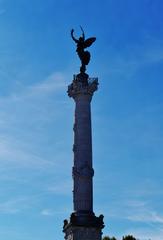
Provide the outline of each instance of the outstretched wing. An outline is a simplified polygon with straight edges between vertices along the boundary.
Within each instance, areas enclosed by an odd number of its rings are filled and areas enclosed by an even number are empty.
[[[85,40],[84,44],[84,48],[90,47],[92,44],[96,39],[97,38],[93,37],[91,38],[87,38],[89,39]]]

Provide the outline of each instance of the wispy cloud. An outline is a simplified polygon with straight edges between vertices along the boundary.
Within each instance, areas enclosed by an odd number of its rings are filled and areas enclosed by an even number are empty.
[[[51,168],[54,164],[54,163],[47,160],[45,160],[35,154],[33,154],[22,148],[20,143],[19,145],[18,141],[15,145],[14,138],[12,143],[8,138],[0,141],[0,164],[2,169],[3,165],[5,168],[8,164],[8,166],[14,166],[17,168],[23,168],[21,167],[28,168],[43,168],[50,166]]]
[[[46,80],[42,82],[32,86],[29,86],[27,90],[28,90],[27,94],[29,94],[29,96],[37,94],[46,94],[54,92],[58,90],[60,90],[67,87],[66,86],[65,75],[59,72],[54,72],[56,73],[51,74]]]
[[[18,197],[18,198],[5,201],[6,202],[0,202],[0,214],[14,214],[18,213],[23,210],[29,207],[30,203],[29,202],[29,198],[23,197]]]
[[[53,93],[56,91],[60,91],[64,88],[66,88],[66,75],[60,72],[54,72],[44,80],[36,84],[35,84],[24,86],[23,87],[21,83],[21,90],[15,92],[11,92],[11,93],[9,96],[3,97],[0,98],[0,103],[6,103],[10,101],[22,101],[26,99],[28,99],[28,101],[31,99],[35,98],[35,99],[39,97],[40,96],[46,95],[52,93]],[[17,84],[19,85],[18,82]]]
[[[40,213],[41,215],[46,216],[47,216],[62,215],[67,213],[68,215],[69,213],[69,209],[52,209],[46,208],[48,209],[43,209]]]
[[[49,101],[49,94],[56,92],[60,92],[66,86],[65,79],[65,75],[61,73],[57,72],[52,74],[40,83],[24,87],[20,92],[13,92],[8,96],[0,98],[0,108],[1,106],[0,114],[1,118],[0,123],[0,164],[5,166],[9,163],[18,167],[39,168],[43,168],[54,165],[53,163],[47,159],[45,159],[32,151],[33,146],[32,144],[33,140],[32,139],[36,137],[40,138],[42,127],[45,121],[49,122],[52,117],[54,119],[58,112],[57,107],[54,109],[55,104],[59,104],[53,97],[53,101]],[[53,107],[53,111],[49,110]],[[61,103],[62,105],[65,103]],[[31,139],[29,142],[29,138]]]
[[[41,215],[47,216],[51,216],[55,215],[55,211],[51,209],[44,209],[41,211]]]
[[[149,209],[143,208],[145,209],[141,208],[138,208],[132,211],[130,208],[130,212],[127,212],[126,216],[124,216],[126,219],[136,222],[150,223],[161,223],[162,225],[163,221],[163,215],[158,214],[157,212]]]
[[[129,223],[125,226],[134,226],[133,229],[129,229],[125,230],[121,233],[121,236],[130,234],[134,235],[137,239],[142,240],[150,240],[148,239],[155,240],[162,239],[163,235],[163,215],[161,209],[158,205],[159,204],[153,203],[153,199],[155,199],[155,202],[157,201],[156,196],[159,197],[162,192],[162,187],[160,187],[154,182],[148,180],[143,183],[137,187],[137,189],[133,188],[131,191],[128,189],[121,195],[117,196],[114,201],[112,200],[108,203],[103,205],[103,210],[99,207],[97,207],[101,210],[97,212],[104,211],[104,216],[109,219],[113,219],[115,221],[122,222],[126,221]]]
[[[139,229],[131,228],[129,228],[129,229],[125,231],[123,235],[128,235],[132,233],[132,235],[136,237],[139,240],[162,240],[163,238],[163,228],[157,229],[153,229],[152,227],[150,228],[146,228],[140,227]]]
[[[157,210],[153,209],[153,208],[148,201],[141,200],[136,199],[124,200],[126,199],[121,199],[121,202],[117,201],[115,205],[113,204],[110,209],[109,214],[110,217],[117,218],[127,219],[127,220],[135,222],[141,222],[147,225],[150,225],[151,223],[158,224],[163,224],[163,215],[159,214]]]

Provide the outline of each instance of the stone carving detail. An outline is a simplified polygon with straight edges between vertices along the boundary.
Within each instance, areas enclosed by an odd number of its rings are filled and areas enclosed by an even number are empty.
[[[92,227],[82,227],[74,226],[70,226],[68,230],[68,234],[66,234],[65,239],[68,240],[73,240],[77,239],[84,240],[101,240],[101,237],[102,233],[101,229],[99,229]]]
[[[94,176],[94,172],[93,168],[91,168],[87,163],[84,165],[79,169],[78,169],[74,167],[73,168],[73,176],[77,176],[81,178],[92,178]]]
[[[68,224],[68,220],[66,219],[65,218],[63,228],[65,228]]]
[[[101,232],[99,231],[96,230],[98,229],[90,228],[92,229],[87,228],[86,230],[86,228],[82,228],[81,230],[81,227],[79,232],[79,228],[77,232],[76,230],[74,234],[76,237],[76,239],[87,240],[93,240],[91,239],[96,240],[101,239]]]
[[[98,84],[98,78],[88,78],[88,82],[84,83],[81,81],[80,80],[78,75],[74,75],[74,79],[72,83],[68,87],[68,96],[70,97],[74,97],[80,94],[89,95],[91,95],[91,97],[96,90],[97,90]]]

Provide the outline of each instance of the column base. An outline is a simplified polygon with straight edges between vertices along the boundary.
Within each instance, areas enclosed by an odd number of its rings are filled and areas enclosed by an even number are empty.
[[[93,227],[84,227],[74,226],[70,226],[64,231],[65,233],[65,240],[101,240],[102,238],[102,233],[101,229],[100,229]]]
[[[95,216],[94,213],[91,212],[91,213],[81,211],[81,212],[71,214],[70,221],[64,220],[63,232],[65,233],[65,239],[68,240],[101,240],[102,236],[102,228],[104,228],[103,215],[101,215],[98,217]]]

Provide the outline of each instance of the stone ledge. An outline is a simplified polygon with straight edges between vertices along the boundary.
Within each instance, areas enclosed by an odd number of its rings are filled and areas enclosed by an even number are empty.
[[[92,96],[94,92],[98,89],[98,78],[90,78],[88,77],[87,81],[83,76],[83,80],[82,82],[82,77],[79,78],[79,75],[74,75],[74,78],[72,83],[68,86],[68,90],[67,92],[69,97],[73,97],[73,98],[78,95],[90,95]]]
[[[101,215],[98,217],[96,217],[93,213],[88,214],[80,213],[80,215],[79,215],[76,213],[72,213],[70,219],[70,221],[64,220],[63,232],[68,228],[71,226],[75,226],[86,227],[90,228],[92,227],[100,229],[104,228],[104,224],[103,220],[104,216],[102,215]]]

